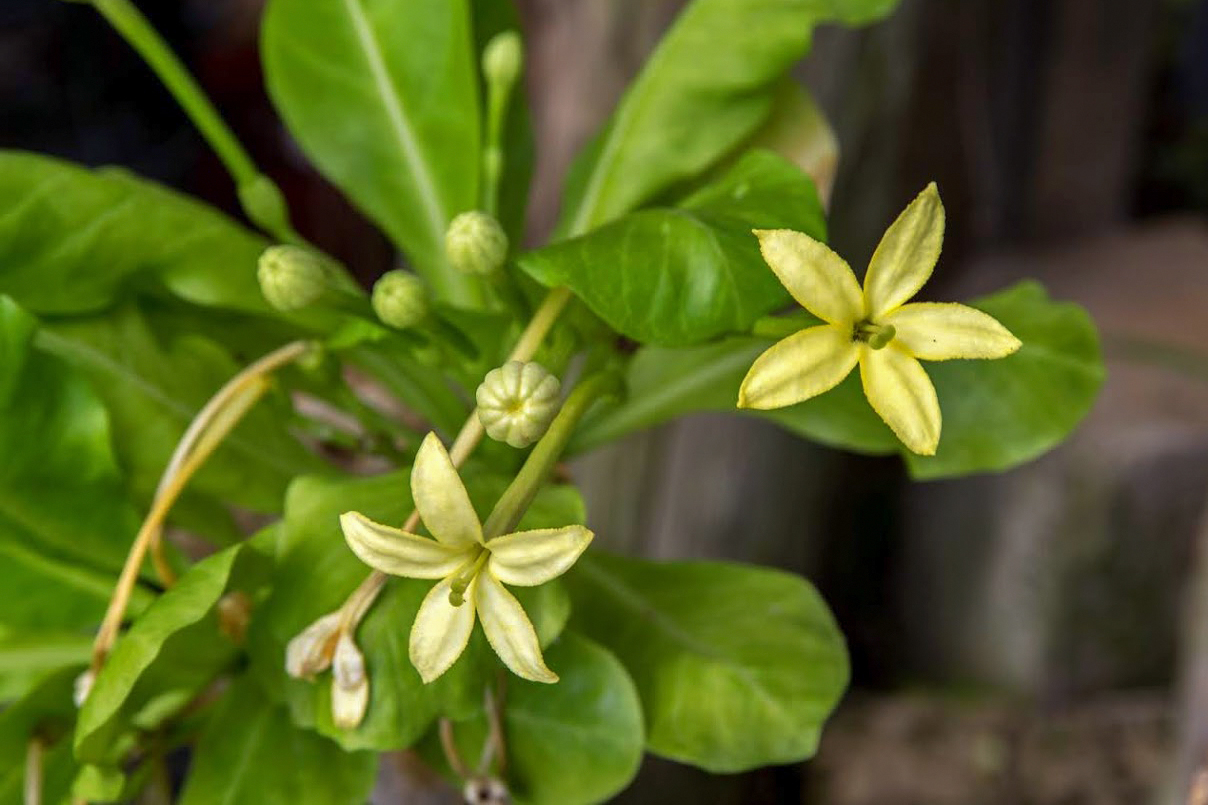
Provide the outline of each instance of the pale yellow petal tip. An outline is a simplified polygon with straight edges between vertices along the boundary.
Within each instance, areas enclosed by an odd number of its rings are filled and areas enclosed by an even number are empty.
[[[910,444],[905,445],[914,454],[926,457],[934,456],[938,448],[938,438],[935,442]]]

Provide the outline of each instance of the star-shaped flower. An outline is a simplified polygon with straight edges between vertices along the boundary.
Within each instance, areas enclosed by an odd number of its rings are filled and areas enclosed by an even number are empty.
[[[862,291],[850,266],[827,246],[801,233],[788,230],[755,230],[765,260],[797,302],[824,322],[780,340],[756,359],[739,389],[739,408],[774,409],[801,402],[835,387],[859,364],[864,392],[873,408],[911,452],[934,455],[940,438],[941,414],[935,388],[919,362],[966,358],[1002,358],[1018,350],[1021,342],[992,317],[971,307],[954,303],[906,303],[927,282],[938,259],[943,238],[944,210],[935,184],[931,182],[886,231],[869,264]]]
[[[484,540],[483,528],[446,450],[434,433],[427,436],[417,453],[411,476],[412,494],[421,519],[435,540],[376,523],[355,511],[341,515],[341,525],[348,545],[364,562],[385,573],[417,579],[441,579],[426,596],[419,609],[410,636],[410,659],[425,683],[435,680],[454,663],[468,644],[477,613],[489,643],[506,665],[520,677],[550,684],[559,679],[544,663],[535,629],[518,601],[503,585],[537,586],[558,576],[570,568],[592,540],[592,532],[580,525],[512,533]]]

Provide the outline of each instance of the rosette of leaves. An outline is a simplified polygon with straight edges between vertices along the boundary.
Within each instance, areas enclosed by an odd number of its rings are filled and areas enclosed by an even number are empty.
[[[752,326],[787,305],[789,296],[762,260],[752,229],[790,229],[825,239],[824,208],[792,138],[816,136],[817,116],[785,82],[818,23],[870,24],[891,11],[894,0],[695,0],[687,5],[571,171],[555,240],[511,255],[500,274],[487,278],[453,270],[443,249],[446,225],[462,211],[494,206],[512,244],[520,243],[533,147],[524,93],[494,111],[477,60],[490,37],[518,26],[513,9],[500,0],[268,0],[261,46],[268,91],[292,137],[323,176],[386,235],[433,296],[429,315],[416,331],[396,332],[373,321],[367,297],[282,314],[264,301],[256,282],[257,257],[271,244],[300,242],[276,193],[128,0],[92,2],[148,60],[223,159],[254,228],[188,197],[117,168],[89,169],[31,153],[0,152],[0,528],[5,596],[0,632],[0,802],[16,801],[34,774],[43,801],[120,801],[161,780],[167,755],[190,747],[181,802],[362,803],[375,781],[376,753],[410,747],[447,773],[436,725],[447,717],[465,756],[474,755],[488,733],[482,693],[501,667],[479,635],[441,679],[425,686],[408,661],[406,638],[426,585],[392,580],[356,632],[373,685],[365,720],[353,730],[331,723],[329,687],[287,677],[282,663],[289,638],[346,599],[367,571],[340,539],[338,515],[353,508],[383,522],[399,522],[411,511],[406,474],[418,442],[413,419],[450,439],[469,415],[475,387],[509,353],[545,286],[570,289],[572,303],[542,345],[541,362],[557,374],[577,355],[619,367],[626,381],[624,402],[590,412],[571,444],[579,452],[694,410],[765,416],[797,434],[841,448],[872,453],[905,452],[850,381],[803,404],[760,415],[733,410],[738,388],[750,363],[775,340]],[[507,782],[517,802],[572,804],[604,801],[629,783],[645,751],[722,773],[808,758],[848,679],[844,641],[822,599],[801,577],[721,562],[656,563],[591,549],[563,580],[522,593],[543,650],[562,678],[555,686],[509,679],[502,716],[507,738]],[[925,479],[1004,469],[1037,456],[1064,438],[1088,410],[1103,375],[1095,332],[1084,312],[1029,283],[974,301],[1024,342],[1018,353],[997,363],[947,362],[931,374],[944,405],[944,436],[935,457],[905,456],[912,474]],[[179,580],[168,590],[145,570],[130,600],[127,624],[81,711],[70,706],[71,682],[88,662],[92,637],[157,478],[192,417],[240,365],[298,337],[326,342],[328,365],[280,373],[277,388],[218,449],[170,515],[170,528],[191,534],[191,550],[169,554]],[[516,451],[482,449],[462,472],[474,505],[484,517],[517,468]],[[561,527],[587,517],[574,486],[560,482],[539,492],[521,527]],[[409,412],[402,420],[364,403],[337,370],[352,367]],[[503,166],[494,197],[484,200],[483,143],[495,136]],[[247,622],[234,629],[222,602],[241,595]],[[364,457],[394,469],[369,477],[352,473]],[[248,523],[269,524],[248,540]],[[321,405],[291,406],[300,394]]]

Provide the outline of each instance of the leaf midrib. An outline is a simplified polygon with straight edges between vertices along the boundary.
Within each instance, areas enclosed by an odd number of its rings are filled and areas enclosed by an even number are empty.
[[[356,34],[369,66],[375,86],[384,106],[404,161],[408,166],[417,188],[419,198],[429,224],[433,242],[440,242],[443,235],[447,215],[439,199],[427,164],[421,156],[417,138],[386,67],[380,46],[358,0],[343,0]]]

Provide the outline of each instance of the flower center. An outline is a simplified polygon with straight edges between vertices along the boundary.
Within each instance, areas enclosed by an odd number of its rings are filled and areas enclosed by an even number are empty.
[[[879,325],[867,319],[853,324],[852,338],[853,342],[861,342],[865,343],[874,350],[882,349],[890,343],[896,335],[896,328],[892,325]]]
[[[491,553],[479,545],[475,556],[460,567],[452,581],[449,594],[449,601],[452,606],[459,607],[464,603],[464,593],[480,571]]]

